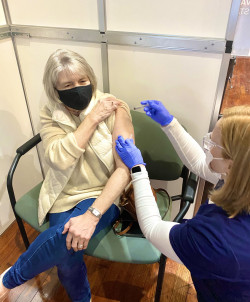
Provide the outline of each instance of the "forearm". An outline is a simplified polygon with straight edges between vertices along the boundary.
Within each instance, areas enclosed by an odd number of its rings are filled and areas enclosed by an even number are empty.
[[[218,183],[218,178],[215,174],[211,172],[207,165],[205,161],[205,154],[203,150],[200,146],[185,130],[179,123],[176,119],[172,119],[174,120],[168,125],[162,127],[163,130],[168,137],[175,149],[178,155],[184,164],[190,170],[202,178],[214,184]]]
[[[130,175],[128,170],[125,166],[123,167],[121,166],[116,169],[109,179],[106,185],[101,194],[95,201],[92,206],[97,209],[103,214],[105,213],[114,202],[121,194],[130,181],[131,180]]]
[[[180,263],[182,263],[174,251],[169,240],[169,234],[172,227],[178,223],[167,221],[162,221],[160,214],[151,189],[150,184],[148,177],[147,170],[133,174],[132,175],[132,181],[134,189],[135,200],[136,208],[137,215],[141,230],[146,238],[157,248],[165,255],[170,258]],[[142,167],[143,171],[145,169]]]

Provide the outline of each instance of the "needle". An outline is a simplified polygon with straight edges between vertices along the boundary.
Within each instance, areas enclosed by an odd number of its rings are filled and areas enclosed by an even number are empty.
[[[141,105],[143,106],[135,107],[134,106],[134,110],[142,109],[143,108],[149,105]]]

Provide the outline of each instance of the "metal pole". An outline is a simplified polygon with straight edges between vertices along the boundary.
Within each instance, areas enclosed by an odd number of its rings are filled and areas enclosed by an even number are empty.
[[[220,70],[216,93],[214,104],[213,112],[210,120],[210,124],[209,131],[212,131],[218,119],[222,102],[224,88],[230,60],[231,56],[232,49],[232,45],[234,37],[240,6],[240,1],[236,0],[232,0],[232,1],[228,22],[225,37],[227,41],[226,46],[225,52],[223,55]]]
[[[102,65],[103,85],[103,91],[109,94],[110,90],[109,79],[109,74],[108,55],[108,44],[106,39],[105,40],[105,37],[101,43],[101,55]],[[106,21],[106,5],[105,0],[98,0],[98,12],[99,26],[100,34],[104,36],[107,30]]]
[[[22,87],[26,104],[29,117],[32,131],[32,132],[35,137],[35,132],[34,125],[28,100],[27,92],[25,86],[24,79],[23,75],[20,61],[16,44],[15,38],[13,34],[11,34],[11,37],[14,51],[16,59],[18,69]],[[6,20],[7,23],[10,27],[12,25],[12,21],[11,18],[8,4],[7,0],[2,0],[3,7]],[[40,155],[37,148],[37,150],[38,158],[41,169],[41,170],[43,177],[44,179],[45,177],[41,160]]]

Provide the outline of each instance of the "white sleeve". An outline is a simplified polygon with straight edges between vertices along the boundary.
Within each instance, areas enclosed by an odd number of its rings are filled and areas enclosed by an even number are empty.
[[[200,146],[185,130],[175,118],[174,118],[172,122],[168,125],[161,128],[168,137],[175,149],[178,155],[186,167],[191,171],[202,178],[216,185],[219,180],[218,176],[214,173],[212,173],[206,163],[205,158],[205,154],[203,150]]]
[[[135,202],[137,215],[140,227],[145,237],[162,253],[173,260],[177,262],[183,264],[179,258],[173,249],[169,239],[169,234],[172,227],[178,223],[166,221],[162,221],[156,202],[151,189],[150,183],[146,169],[144,166],[141,166],[142,172],[132,173],[132,181],[134,189]]]

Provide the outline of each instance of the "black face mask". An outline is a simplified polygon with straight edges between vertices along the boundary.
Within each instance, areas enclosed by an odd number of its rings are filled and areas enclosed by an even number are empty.
[[[89,85],[85,86],[78,86],[74,88],[65,90],[57,90],[59,95],[59,97],[62,102],[62,103],[71,108],[78,110],[82,110],[86,108],[89,104],[91,100],[92,96],[92,87],[90,83]]]

